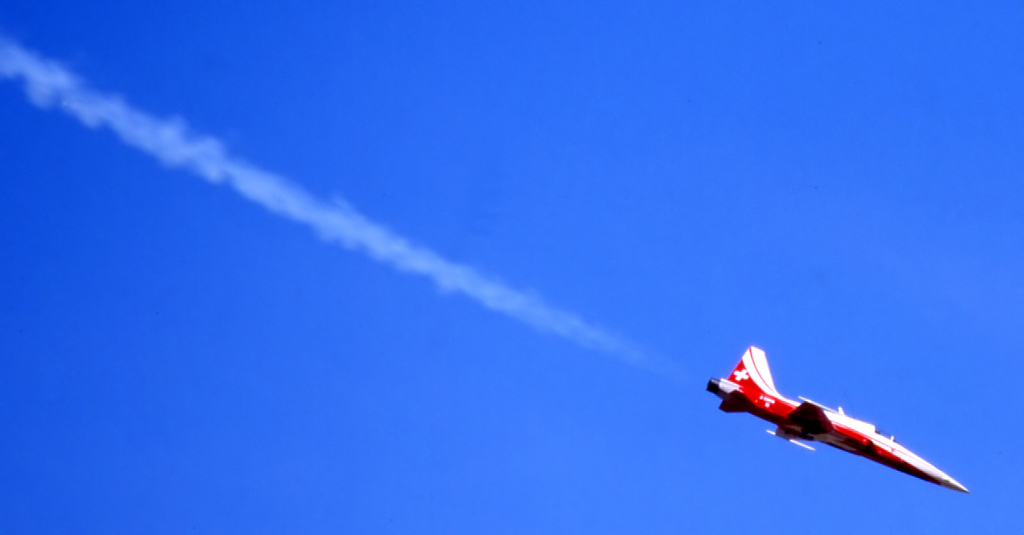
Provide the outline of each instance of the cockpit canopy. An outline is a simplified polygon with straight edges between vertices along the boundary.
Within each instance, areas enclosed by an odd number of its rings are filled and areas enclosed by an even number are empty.
[[[894,436],[891,434],[881,429],[876,427],[875,430],[876,434],[877,434],[886,438],[894,442],[897,442]]]

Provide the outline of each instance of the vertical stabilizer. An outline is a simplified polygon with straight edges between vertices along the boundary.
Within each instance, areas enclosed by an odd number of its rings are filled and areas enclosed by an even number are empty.
[[[756,390],[775,397],[782,397],[776,390],[767,362],[764,351],[758,348],[751,346],[744,354],[732,373],[727,379],[732,382],[737,384],[747,390]]]

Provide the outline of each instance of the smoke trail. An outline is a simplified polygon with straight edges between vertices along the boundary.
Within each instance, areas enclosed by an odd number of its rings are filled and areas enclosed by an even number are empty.
[[[155,158],[168,167],[185,169],[212,183],[227,185],[244,197],[274,213],[310,227],[324,240],[368,255],[403,272],[426,276],[442,291],[464,294],[487,308],[514,318],[540,331],[557,335],[585,347],[606,353],[630,364],[661,373],[677,375],[672,363],[646,354],[631,344],[569,313],[547,304],[540,298],[504,285],[467,266],[449,261],[430,250],[412,243],[359,213],[345,201],[324,202],[282,177],[261,169],[229,153],[218,139],[192,132],[181,119],[155,117],[133,107],[117,96],[98,92],[60,64],[42,57],[0,36],[0,78],[21,79],[29,100],[39,108],[50,109],[54,106],[91,128],[108,127],[125,143]]]

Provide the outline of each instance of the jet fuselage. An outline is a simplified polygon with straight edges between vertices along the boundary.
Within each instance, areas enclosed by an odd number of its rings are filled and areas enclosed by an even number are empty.
[[[935,467],[900,444],[890,435],[883,434],[872,424],[855,419],[843,413],[841,408],[836,411],[802,397],[800,403],[783,397],[776,391],[763,351],[751,346],[728,378],[710,380],[706,389],[722,399],[720,409],[726,412],[746,412],[775,424],[778,428],[768,432],[808,449],[813,449],[799,441],[817,441],[864,457],[921,479],[961,492],[968,492],[966,488]]]

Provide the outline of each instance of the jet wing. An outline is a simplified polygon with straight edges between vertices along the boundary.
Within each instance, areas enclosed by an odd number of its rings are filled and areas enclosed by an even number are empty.
[[[804,433],[811,434],[819,434],[834,432],[834,426],[821,407],[813,403],[805,401],[788,414],[789,420],[800,426]]]

